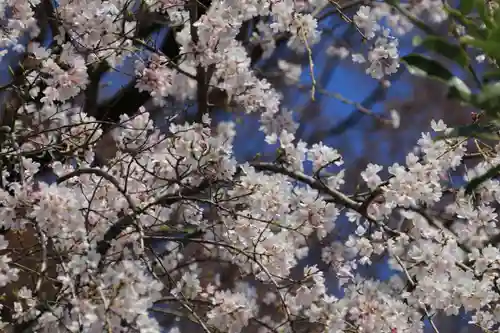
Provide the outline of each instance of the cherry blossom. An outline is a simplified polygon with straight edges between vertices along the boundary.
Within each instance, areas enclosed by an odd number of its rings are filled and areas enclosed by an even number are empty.
[[[498,221],[499,179],[488,179],[471,193],[453,182],[450,172],[467,182],[487,173],[491,166],[500,166],[500,144],[493,147],[473,166],[468,168],[468,138],[440,138],[453,130],[441,120],[433,120],[404,160],[386,167],[370,162],[360,176],[355,192],[345,190],[347,164],[339,149],[322,142],[310,144],[301,139],[297,113],[281,104],[283,97],[266,73],[255,68],[257,60],[271,58],[280,38],[286,38],[286,47],[306,59],[304,66],[281,58],[276,61],[277,72],[292,87],[308,74],[312,99],[321,89],[315,79],[315,45],[321,41],[323,29],[318,15],[335,4],[325,0],[234,0],[200,1],[182,0],[136,1],[126,0],[30,1],[0,0],[2,16],[0,37],[1,55],[18,52],[25,54],[17,78],[5,88],[14,103],[7,108],[9,121],[0,127],[2,164],[0,195],[0,287],[5,295],[0,326],[12,332],[136,332],[147,333],[187,331],[183,324],[188,322],[200,332],[394,332],[423,333],[425,320],[434,326],[433,315],[467,313],[470,323],[491,331],[500,331]],[[353,62],[374,79],[385,80],[400,69],[398,36],[414,28],[412,22],[384,2],[361,5],[350,18],[343,14],[367,45],[361,51],[334,44],[326,53]],[[259,133],[245,140],[262,139],[275,156],[242,160],[236,154],[237,123],[215,120],[213,96],[218,94],[226,108],[259,119]],[[130,84],[147,101],[136,107],[123,106],[115,120],[107,113],[115,104],[98,100],[103,74],[120,70],[131,65]],[[448,17],[441,1],[425,0],[402,6],[412,15],[438,24]],[[144,30],[166,27],[179,52],[176,56],[146,40]],[[395,276],[385,281],[360,275],[360,271],[375,264],[384,256]],[[391,109],[389,123],[397,129],[403,116]],[[353,230],[347,237],[332,238],[337,229],[347,226]],[[343,296],[332,292],[329,276],[336,277]],[[318,255],[318,265],[304,263],[313,253]],[[179,112],[170,105],[180,101],[187,107]],[[256,59],[252,52],[260,47],[262,55]],[[52,38],[45,44],[47,26]],[[103,146],[110,156],[101,157]],[[164,317],[175,320],[166,326]],[[34,261],[29,268],[22,260]],[[23,35],[31,41],[22,45]],[[322,247],[314,253],[313,243]],[[240,37],[249,28],[247,39]]]

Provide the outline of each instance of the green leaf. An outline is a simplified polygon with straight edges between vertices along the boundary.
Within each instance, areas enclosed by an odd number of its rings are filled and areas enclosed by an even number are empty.
[[[469,61],[467,53],[459,45],[453,44],[447,41],[443,38],[435,36],[429,36],[422,41],[421,45],[449,59],[454,61],[459,64],[464,68],[468,65]]]
[[[498,69],[494,70],[492,70],[484,73],[483,76],[483,80],[484,82],[495,81],[499,81],[500,79],[500,70]]]
[[[494,23],[491,16],[488,6],[484,0],[475,0],[475,3],[477,11],[480,17],[482,22],[486,25],[486,27],[490,29],[494,27]]]
[[[485,110],[489,114],[494,116],[498,115],[498,108],[500,105],[500,82],[495,82],[497,83],[488,84],[482,87],[481,91],[476,95],[474,95],[473,100],[473,104],[480,108]]]
[[[465,23],[464,23],[467,19],[463,13],[456,9],[449,6],[450,5],[445,4],[444,6],[444,10],[451,16],[456,20],[460,22],[461,24],[465,25]]]
[[[495,24],[497,27],[500,26],[500,10],[498,7],[493,14],[493,19],[495,23]]]
[[[438,62],[418,54],[411,54],[402,58],[402,60],[406,63],[410,73],[416,76],[432,78],[443,82],[449,86],[451,95],[457,98],[463,101],[469,103],[471,99],[471,91],[461,79],[455,76],[446,68]]]
[[[449,15],[449,16],[457,21],[462,25],[466,27],[467,33],[476,38],[485,39],[488,37],[488,32],[485,30],[480,28],[477,23],[470,19],[466,17],[459,11],[447,5],[443,6]]]
[[[494,124],[490,124],[474,123],[475,124],[466,125],[454,128],[452,132],[447,135],[437,137],[436,140],[450,139],[459,137],[480,139],[487,140],[499,140],[500,137],[497,133],[497,128]]]
[[[489,40],[494,41],[499,41],[500,39],[500,26],[499,28],[498,26],[491,30],[491,31],[489,35]]]
[[[470,36],[465,36],[460,39],[461,43],[462,43],[473,46],[480,49],[486,54],[492,58],[496,59],[496,60],[500,59],[500,42],[491,40],[487,40],[477,39]]]
[[[446,68],[438,62],[424,56],[417,54],[411,54],[402,58],[402,59],[407,65],[410,72],[415,75],[420,76],[426,77],[427,76],[436,78],[446,82],[453,78],[453,74]]]
[[[461,0],[459,6],[459,8],[460,12],[464,15],[471,13],[474,7],[474,0]]]
[[[471,91],[467,85],[459,78],[455,76],[454,77],[446,83],[449,85],[449,92],[451,96],[452,96],[456,99],[458,99],[463,102],[470,103],[472,95]]]
[[[486,181],[498,175],[500,171],[500,165],[493,167],[490,169],[484,174],[478,177],[473,179],[467,184],[465,192],[470,195],[476,188]]]
[[[393,7],[400,13],[404,16],[414,25],[424,32],[430,35],[436,35],[436,34],[432,28],[416,17],[404,8],[399,5],[399,1],[393,0],[385,0],[385,2]]]

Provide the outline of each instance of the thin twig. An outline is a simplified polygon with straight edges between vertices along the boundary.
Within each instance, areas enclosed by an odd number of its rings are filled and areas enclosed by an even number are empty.
[[[393,255],[393,256],[401,267],[408,281],[411,285],[412,287],[416,287],[417,284],[412,278],[401,259],[397,255]],[[439,331],[435,325],[432,319],[432,317],[429,313],[427,309],[425,304],[421,304],[421,312],[422,310],[429,321],[435,333],[439,333]]]

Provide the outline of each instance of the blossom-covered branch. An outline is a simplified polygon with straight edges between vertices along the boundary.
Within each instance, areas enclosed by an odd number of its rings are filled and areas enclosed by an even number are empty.
[[[1,56],[23,54],[23,62],[4,89],[10,95],[1,130],[0,247],[1,329],[17,332],[130,332],[193,331],[236,333],[365,332],[422,333],[427,319],[437,333],[436,314],[454,316],[466,312],[472,324],[498,331],[500,319],[499,261],[497,207],[500,200],[500,182],[495,178],[500,159],[499,139],[488,133],[495,144],[479,144],[475,139],[486,136],[478,118],[465,130],[452,130],[442,121],[431,121],[431,131],[422,134],[402,165],[395,163],[386,168],[370,162],[359,176],[358,193],[347,195],[344,159],[337,149],[321,142],[310,144],[300,138],[294,110],[285,109],[279,89],[257,68],[262,60],[272,62],[280,44],[304,58],[308,84],[299,84],[313,100],[322,89],[316,79],[316,45],[329,28],[327,18],[337,14],[365,42],[359,51],[335,44],[327,48],[327,56],[348,59],[386,87],[390,75],[402,70],[398,38],[415,27],[431,33],[426,24],[445,24],[449,13],[455,19],[459,14],[438,0],[393,4],[376,2],[364,5],[356,1],[342,4],[327,0],[230,0],[208,1],[176,0],[88,0],[32,1],[10,0],[2,2]],[[405,59],[413,74],[437,77],[463,102],[477,103],[486,115],[494,115],[493,87],[474,96],[464,83],[428,58],[412,56]],[[264,138],[266,150],[277,153],[247,161],[238,155],[236,124],[231,121],[215,121],[221,107],[239,114],[257,116],[260,134],[246,138],[247,142]],[[109,100],[101,100],[105,75],[127,69],[131,77]],[[430,38],[423,45],[443,45],[455,51],[444,54],[467,66],[471,63],[462,44],[481,45],[469,36],[456,45]],[[279,58],[276,70],[287,84],[302,82],[303,68]],[[383,257],[394,276],[386,282],[360,274]],[[476,165],[470,165],[469,140],[477,145]],[[158,46],[148,38],[159,31],[166,35]],[[486,28],[493,28],[495,15],[483,13]],[[392,127],[398,128],[400,115],[391,111]],[[350,103],[366,113],[375,114],[354,101]],[[343,290],[342,295],[331,292],[333,283]],[[478,39],[484,32],[468,27]],[[102,148],[108,149],[107,159],[100,156]],[[438,223],[444,216],[452,223]],[[469,184],[456,184],[457,177]]]

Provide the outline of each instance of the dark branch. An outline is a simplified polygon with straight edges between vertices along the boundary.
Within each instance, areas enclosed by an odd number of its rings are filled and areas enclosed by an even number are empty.
[[[99,265],[101,268],[104,263],[104,258],[111,245],[112,241],[116,239],[125,229],[131,226],[137,227],[135,224],[135,217],[149,208],[154,205],[171,205],[182,200],[186,197],[198,194],[206,189],[210,184],[209,180],[205,180],[195,187],[185,188],[177,194],[164,196],[160,198],[152,204],[147,206],[141,210],[124,216],[122,217],[107,230],[102,240],[97,243],[97,252],[102,256]]]

